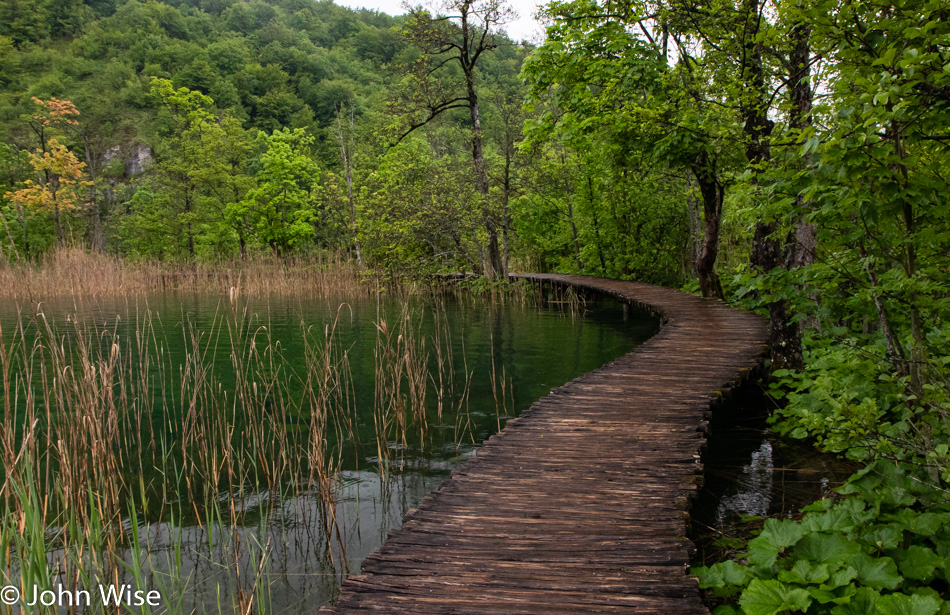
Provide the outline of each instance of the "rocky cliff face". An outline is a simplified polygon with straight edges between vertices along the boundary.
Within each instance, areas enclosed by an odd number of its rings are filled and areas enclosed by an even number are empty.
[[[152,151],[150,147],[141,143],[124,146],[116,146],[108,149],[103,156],[104,166],[110,164],[115,160],[121,160],[127,177],[132,177],[143,172],[151,163],[153,159]]]

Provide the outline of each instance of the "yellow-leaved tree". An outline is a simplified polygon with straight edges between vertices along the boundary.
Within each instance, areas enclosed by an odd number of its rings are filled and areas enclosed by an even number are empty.
[[[82,202],[87,186],[92,185],[85,173],[86,163],[81,160],[55,137],[45,138],[45,128],[54,125],[75,123],[71,116],[79,114],[70,101],[54,99],[43,101],[35,98],[32,100],[44,108],[34,118],[38,123],[42,145],[35,152],[29,154],[29,162],[36,174],[36,181],[26,179],[19,190],[4,193],[4,198],[14,202],[18,209],[24,207],[31,210],[51,213],[61,246],[65,246],[65,234],[62,218],[62,213],[76,210]]]

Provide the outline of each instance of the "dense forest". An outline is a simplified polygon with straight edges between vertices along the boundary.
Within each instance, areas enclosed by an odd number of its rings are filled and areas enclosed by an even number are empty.
[[[345,250],[379,270],[396,273],[444,270],[501,271],[513,255],[520,268],[565,267],[680,285],[689,275],[688,220],[682,180],[607,175],[604,160],[590,165],[562,139],[523,146],[525,84],[518,72],[530,49],[501,35],[470,41],[472,59],[450,58],[457,24],[432,20],[424,13],[397,18],[366,11],[354,12],[329,2],[205,4],[138,2],[66,6],[13,2],[3,4],[0,126],[4,134],[0,178],[5,237],[2,251],[10,258],[35,259],[58,245],[79,243],[110,254],[168,260],[225,258],[256,252],[283,254],[321,249]],[[472,8],[472,28],[505,19],[504,7]],[[481,124],[473,135],[473,108]],[[479,162],[472,160],[476,139]]]
[[[358,267],[388,275],[472,270],[493,278],[515,269],[575,272],[672,285],[758,311],[770,319],[775,430],[865,464],[835,497],[818,501],[797,520],[768,520],[735,560],[696,571],[727,613],[950,613],[950,330],[950,133],[950,8],[945,1],[793,0],[551,1],[542,11],[547,39],[537,47],[512,41],[503,32],[511,10],[498,0],[452,0],[438,10],[414,9],[400,17],[345,9],[326,1],[4,0],[0,5],[0,249],[7,267],[38,260],[67,245],[128,259],[221,261],[256,254],[282,256],[324,251],[347,255]]]

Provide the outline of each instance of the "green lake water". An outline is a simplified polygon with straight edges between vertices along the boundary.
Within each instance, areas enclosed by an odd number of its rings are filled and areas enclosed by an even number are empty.
[[[239,591],[255,596],[255,612],[310,613],[333,599],[347,569],[354,574],[365,556],[379,548],[389,531],[460,463],[474,454],[477,445],[551,389],[630,351],[657,331],[657,320],[605,297],[584,296],[577,311],[547,290],[531,300],[495,303],[452,294],[438,300],[419,298],[400,300],[384,296],[345,301],[257,298],[241,302],[243,339],[277,349],[283,370],[302,371],[307,360],[303,336],[320,341],[335,323],[334,344],[338,355],[346,354],[352,383],[353,432],[336,442],[342,464],[334,477],[336,526],[329,541],[324,534],[326,509],[305,489],[283,494],[247,487],[239,502],[223,493],[220,500],[241,509],[241,525],[200,521],[204,512],[186,502],[185,493],[163,495],[177,504],[178,516],[153,512],[162,505],[153,492],[151,510],[137,529],[140,548],[153,555],[143,564],[166,599],[168,612],[233,612]],[[75,342],[78,332],[97,331],[100,343],[131,345],[147,312],[167,377],[173,384],[197,338],[211,374],[224,394],[235,385],[230,363],[231,343],[225,327],[231,308],[227,297],[185,294],[168,294],[88,303],[82,306],[52,302],[20,309],[42,311],[65,347]],[[373,415],[375,366],[379,323],[393,329],[408,312],[414,337],[426,343],[424,353],[434,375],[438,337],[444,352],[450,352],[455,395],[446,395],[441,417],[433,409],[437,396],[429,390],[425,435],[389,442],[388,461],[381,465]],[[8,341],[17,318],[15,304],[0,302],[0,324]],[[168,438],[177,437],[175,424],[156,426]],[[161,399],[161,387],[153,382],[151,395]],[[300,416],[288,415],[287,422],[304,421]],[[169,472],[167,467],[155,467],[154,473]],[[288,385],[287,395],[294,397],[294,385]],[[175,405],[174,393],[163,393]],[[437,387],[430,376],[428,388]]]

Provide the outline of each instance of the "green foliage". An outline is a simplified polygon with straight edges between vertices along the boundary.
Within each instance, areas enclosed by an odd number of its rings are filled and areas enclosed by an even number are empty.
[[[476,190],[461,161],[470,147],[454,113],[419,134],[431,150],[440,184],[434,203],[412,211],[400,203],[394,208],[420,223],[416,229],[391,221],[392,205],[384,194],[361,197],[367,183],[380,187],[397,178],[370,179],[391,143],[392,104],[398,84],[417,57],[398,26],[405,20],[370,11],[353,11],[330,3],[260,2],[125,0],[77,4],[71,0],[26,0],[1,6],[9,15],[0,22],[0,133],[15,151],[32,150],[38,144],[30,97],[71,99],[80,111],[77,128],[64,141],[72,151],[83,152],[100,185],[92,196],[102,219],[103,244],[120,254],[174,259],[226,256],[258,250],[281,251],[352,246],[348,181],[341,162],[335,123],[341,108],[353,109],[356,164],[353,189],[360,218],[373,217],[366,230],[385,240],[372,251],[384,268],[422,270],[480,263],[477,245],[485,235],[457,208],[478,206],[469,193]],[[520,120],[506,125],[495,109],[493,83],[504,83],[502,104],[517,110],[525,88],[516,76],[525,53],[500,34],[491,42],[497,49],[481,58],[476,80],[482,102],[486,160],[501,160],[502,141],[510,145],[520,133]],[[15,249],[33,259],[56,242],[49,224],[25,211],[21,217],[12,203],[1,202]],[[262,131],[271,138],[286,130],[305,130],[313,142],[280,154],[256,135]],[[23,180],[23,173],[4,159],[0,173],[3,194]],[[515,191],[517,169],[512,168],[506,189],[492,176],[492,207]],[[91,235],[91,226],[77,218],[75,235]],[[434,176],[425,168],[407,170],[410,177]],[[405,203],[427,201],[410,194]],[[445,222],[427,218],[437,210]],[[319,178],[311,173],[313,166],[323,169]],[[506,230],[516,224],[505,216]]]
[[[577,151],[606,157],[609,162],[603,183],[623,201],[629,219],[618,228],[623,251],[621,268],[608,268],[604,257],[601,268],[618,275],[672,283],[681,282],[695,270],[705,295],[721,297],[723,293],[715,269],[723,195],[732,175],[742,167],[742,124],[712,62],[699,61],[685,44],[675,57],[666,42],[648,34],[643,21],[657,18],[652,4],[624,1],[617,10],[594,0],[577,0],[573,2],[552,2],[545,11],[554,21],[548,29],[546,41],[527,58],[521,74],[530,82],[529,105],[537,114],[526,126],[527,143],[541,143],[555,135]],[[615,212],[614,198],[601,198],[600,208]],[[654,25],[667,38],[668,22]],[[657,185],[666,187],[659,202],[655,198]],[[694,201],[702,202],[703,223]],[[699,190],[687,187],[695,179]],[[644,259],[633,263],[632,254]],[[668,260],[656,257],[669,254]]]
[[[945,70],[950,54],[942,43],[950,34],[941,6],[930,2],[913,2],[883,13],[847,0],[795,11],[792,15],[814,25],[813,41],[834,59],[829,97],[815,109],[825,128],[802,130],[788,156],[815,156],[815,169],[794,168],[777,185],[777,192],[803,192],[807,200],[777,198],[771,206],[788,220],[802,213],[816,226],[819,249],[815,263],[790,275],[760,276],[750,283],[759,293],[787,298],[802,316],[822,322],[822,332],[806,342],[806,366],[801,372],[776,372],[775,395],[784,395],[788,403],[778,416],[777,430],[795,437],[811,437],[822,447],[866,462],[883,457],[927,468],[931,482],[950,482],[948,414],[950,410],[949,340],[945,325],[950,312],[950,243],[946,175],[950,160],[944,136],[950,113],[941,89],[950,84]],[[856,34],[850,24],[864,24]]]
[[[122,239],[121,249],[123,253],[148,257],[162,258],[177,255],[178,246],[168,237],[168,223],[166,215],[169,206],[166,198],[162,195],[157,195],[151,190],[149,185],[141,185],[129,201],[129,214],[122,218],[122,226],[118,234]]]
[[[880,615],[893,613],[934,614],[950,607],[945,598],[947,559],[950,553],[950,506],[943,492],[928,486],[918,473],[909,472],[889,461],[877,461],[858,473],[838,491],[847,497],[837,501],[826,499],[806,507],[801,521],[768,519],[761,533],[749,542],[747,551],[736,560],[692,570],[699,578],[701,587],[710,588],[728,603],[715,612],[737,612],[755,615],[795,612],[814,613]]]
[[[406,139],[386,155],[364,185],[360,197],[360,207],[364,221],[360,228],[360,239],[366,251],[382,269],[396,273],[418,273],[441,270],[475,270],[479,265],[478,245],[472,240],[482,231],[476,205],[478,197],[469,170],[470,161],[437,156],[423,139]]]
[[[852,459],[867,461],[880,457],[894,458],[928,467],[944,481],[950,480],[950,466],[946,453],[950,436],[946,419],[950,405],[950,398],[946,385],[948,373],[945,361],[935,361],[928,373],[934,383],[924,387],[921,397],[910,394],[910,376],[895,374],[881,335],[842,335],[847,329],[838,328],[828,332],[829,336],[840,334],[842,340],[834,344],[830,339],[812,341],[808,346],[806,368],[801,372],[777,371],[772,395],[785,398],[787,404],[776,415],[776,429],[781,433],[800,438],[811,437],[821,448],[845,454]],[[938,342],[937,332],[929,338],[943,347],[947,341]]]
[[[314,235],[313,221],[315,216],[314,199],[318,176],[317,166],[309,156],[308,148],[313,142],[313,138],[300,129],[292,131],[285,129],[268,135],[262,131],[258,136],[258,141],[266,148],[260,158],[260,171],[257,175],[257,187],[249,191],[243,200],[229,207],[227,213],[229,219],[246,221],[254,230],[259,241],[269,246],[276,254],[287,253]]]
[[[661,175],[646,168],[630,173],[629,166],[643,162],[624,155],[624,149],[598,136],[578,138],[577,149],[555,142],[524,149],[534,163],[522,172],[520,180],[527,189],[513,204],[522,249],[531,254],[543,268],[679,286],[688,277],[690,266],[687,201],[684,197],[686,183],[678,178]],[[582,153],[584,149],[613,155],[597,159],[591,155]]]

